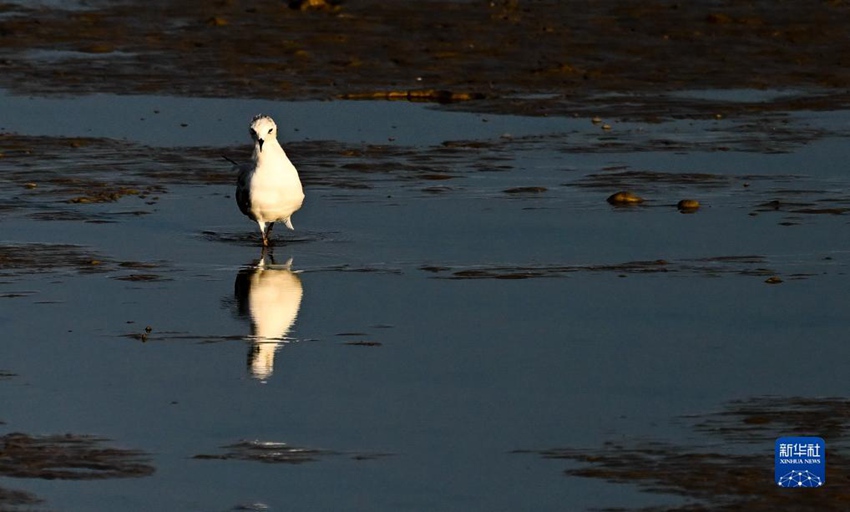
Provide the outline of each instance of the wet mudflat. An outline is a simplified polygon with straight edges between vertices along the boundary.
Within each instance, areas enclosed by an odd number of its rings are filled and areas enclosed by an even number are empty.
[[[3,39],[1,85],[21,92],[98,92],[309,99],[410,97],[428,100],[477,100],[476,109],[530,113],[568,113],[577,108],[632,108],[652,117],[703,111],[706,103],[682,96],[677,102],[654,100],[657,91],[711,89],[820,88],[831,93],[797,102],[826,109],[847,103],[848,61],[841,49],[850,44],[849,6],[839,1],[721,3],[656,1],[645,5],[616,1],[594,2],[579,6],[557,1],[523,2],[512,0],[478,1],[431,0],[419,2],[369,0],[358,2],[153,2],[81,2],[71,1],[37,4],[9,2],[0,6],[0,35]],[[650,93],[640,109],[624,93]]]
[[[102,96],[68,133],[40,137],[9,119],[3,153],[2,330],[5,379],[0,384],[7,432],[31,436],[94,436],[135,457],[144,456],[149,471],[81,486],[77,480],[13,473],[2,485],[42,507],[84,511],[92,501],[128,509],[214,510],[284,508],[414,510],[613,508],[673,510],[683,497],[711,510],[771,492],[772,429],[703,454],[705,431],[692,431],[682,416],[710,414],[732,402],[770,395],[797,397],[841,396],[841,382],[834,378],[848,356],[842,335],[847,326],[843,308],[850,248],[840,233],[847,227],[846,112],[790,112],[783,115],[782,132],[756,114],[751,119],[656,123],[622,122],[605,131],[590,119],[548,119],[526,126],[521,118],[447,112],[409,103],[408,118],[374,103],[378,127],[335,141],[319,140],[295,119],[283,143],[300,169],[310,199],[263,261],[255,227],[236,210],[229,164],[219,155],[247,159],[240,118],[220,122],[225,136],[217,145],[200,145],[177,124],[158,146],[143,129],[120,140],[86,136],[119,97]],[[724,459],[743,466],[749,485],[715,496],[682,471],[679,456],[698,464]],[[410,132],[418,114],[464,118],[471,128],[463,139],[392,141],[393,132]],[[837,450],[845,440],[844,428],[820,430],[799,402],[777,400],[767,418],[789,417],[776,431],[822,433]],[[645,199],[637,205],[610,205],[605,198],[627,189]],[[267,102],[262,107],[280,117],[299,104]],[[23,117],[37,100],[6,96]],[[687,197],[700,201],[700,208],[684,214],[676,204]],[[843,496],[819,498],[817,506],[841,508]],[[250,100],[228,100],[223,110],[254,107]],[[339,103],[340,118],[363,103]],[[670,457],[669,463],[647,467],[648,457]],[[799,350],[810,343],[818,349],[809,358]],[[660,492],[640,494],[641,484]]]
[[[0,36],[4,39],[0,129],[0,396],[0,510],[317,510],[770,510],[790,503],[772,481],[773,441],[781,435],[816,434],[827,439],[827,485],[818,496],[793,495],[799,510],[846,510],[847,403],[841,375],[850,352],[844,342],[850,244],[844,235],[850,216],[850,111],[845,110],[843,53],[817,50],[845,40],[846,5],[825,1],[798,13],[794,4],[655,4],[641,9],[601,2],[569,16],[562,3],[426,2],[346,3],[315,9],[229,3],[164,8],[143,17],[137,5],[2,6]],[[283,146],[301,172],[308,200],[293,219],[296,232],[277,231],[274,250],[262,254],[255,226],[236,209],[230,159],[249,159],[247,121],[261,110],[278,120]],[[256,40],[283,32],[287,42],[261,53]],[[376,100],[397,97],[452,101],[446,106]],[[388,47],[385,35],[411,33]],[[218,80],[195,80],[201,69]],[[727,58],[745,47],[746,59]],[[759,64],[765,74],[743,73]]]

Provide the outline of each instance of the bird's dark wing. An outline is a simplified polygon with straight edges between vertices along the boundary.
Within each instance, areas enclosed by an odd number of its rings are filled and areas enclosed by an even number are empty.
[[[251,213],[251,202],[249,190],[250,181],[254,167],[254,164],[244,164],[239,167],[240,171],[237,180],[237,188],[235,197],[238,206],[241,212],[255,221],[254,217]]]

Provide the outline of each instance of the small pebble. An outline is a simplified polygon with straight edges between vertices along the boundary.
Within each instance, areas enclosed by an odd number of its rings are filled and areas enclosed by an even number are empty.
[[[697,200],[689,199],[683,199],[677,203],[677,207],[679,211],[686,212],[692,212],[700,208],[700,204]]]
[[[611,195],[607,198],[607,202],[613,205],[623,205],[638,204],[643,202],[645,200],[643,198],[629,191],[621,191]]]
[[[765,283],[770,284],[778,284],[783,282],[782,279],[777,276],[772,276],[765,280]]]

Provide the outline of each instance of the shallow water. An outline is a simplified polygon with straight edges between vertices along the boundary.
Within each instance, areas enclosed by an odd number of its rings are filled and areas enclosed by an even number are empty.
[[[342,142],[379,144],[392,142],[398,145],[431,145],[467,137],[490,138],[505,135],[517,136],[564,131],[586,125],[586,120],[438,112],[426,104],[368,101],[336,102],[321,101],[279,102],[267,100],[168,97],[164,96],[126,96],[99,94],[70,99],[59,97],[24,97],[0,93],[5,110],[0,129],[24,135],[49,136],[104,137],[155,146],[224,146],[244,143],[247,131],[243,118],[259,113],[268,113],[279,121],[283,140],[331,140]]]
[[[35,138],[24,142],[38,151],[38,137],[118,137],[124,145],[92,157],[85,146],[62,162],[23,150],[3,151],[4,204],[0,370],[15,374],[0,383],[7,432],[95,434],[148,453],[156,472],[151,477],[87,482],[4,478],[2,486],[31,491],[57,510],[154,510],[310,509],[315,510],[573,510],[677,503],[677,497],[639,493],[633,488],[564,475],[569,463],[514,453],[562,446],[593,447],[614,439],[692,440],[694,435],[670,418],[721,408],[729,400],[765,395],[832,396],[846,391],[839,376],[850,354],[843,337],[848,325],[844,304],[850,248],[846,230],[850,112],[796,113],[772,118],[616,124],[607,132],[585,118],[529,118],[448,112],[407,103],[292,103],[105,96],[57,99],[6,97],[3,129]],[[295,233],[277,232],[273,266],[256,268],[261,253],[254,225],[237,212],[230,183],[179,177],[188,164],[214,169],[220,152],[244,151],[246,121],[259,109],[293,120],[284,138],[307,184],[307,203],[294,217]],[[96,183],[119,178],[166,188],[150,206],[133,195],[91,204],[70,203],[46,178],[69,164]],[[649,200],[640,207],[612,208],[604,198],[620,189],[633,189]],[[288,461],[275,442],[307,450],[309,460]],[[694,214],[679,214],[674,204],[687,196],[704,205]],[[196,160],[158,159],[176,146]],[[77,113],[58,120],[44,117],[58,105]],[[78,220],[44,220],[43,212],[79,215]],[[252,336],[264,328],[280,334],[272,342]]]

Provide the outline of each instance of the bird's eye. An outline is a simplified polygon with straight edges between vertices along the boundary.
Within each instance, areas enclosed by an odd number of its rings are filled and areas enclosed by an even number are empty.
[[[271,134],[273,130],[273,128],[270,128],[268,131],[269,134]]]

